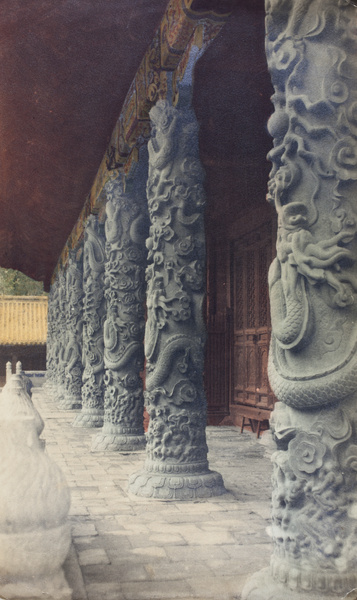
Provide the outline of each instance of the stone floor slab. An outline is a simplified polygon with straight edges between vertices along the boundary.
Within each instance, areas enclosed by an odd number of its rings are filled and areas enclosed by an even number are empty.
[[[108,555],[104,549],[91,549],[87,550],[84,550],[78,553],[79,560],[79,564],[82,566],[94,565],[105,564],[109,564],[110,562]]]
[[[155,581],[153,582],[143,582],[123,583],[121,590],[126,600],[146,600],[150,599],[155,600],[177,600],[192,595],[192,589],[187,582],[183,581]]]
[[[144,454],[90,453],[93,429],[72,427],[74,411],[58,411],[51,399],[39,391],[34,400],[44,420],[48,454],[60,465],[71,488],[72,502],[70,517],[73,529],[75,561],[82,576],[82,591],[86,598],[79,597],[74,600],[238,600],[246,578],[254,571],[251,565],[266,566],[270,558],[270,542],[266,529],[269,522],[270,502],[270,457],[265,455],[265,447],[250,434],[231,427],[207,428],[210,468],[221,473],[229,493],[219,497],[191,502],[172,502],[138,498],[127,492],[128,475],[142,469]]]

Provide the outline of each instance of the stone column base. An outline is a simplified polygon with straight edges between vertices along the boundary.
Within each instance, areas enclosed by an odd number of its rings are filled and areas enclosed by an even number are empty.
[[[123,452],[127,452],[144,451],[146,444],[146,438],[144,433],[130,433],[122,430],[125,428],[111,424],[105,423],[102,430],[96,434],[92,441],[91,451],[94,452],[106,451]]]
[[[81,400],[74,398],[63,396],[65,397],[62,397],[58,404],[58,409],[61,410],[74,410],[81,409],[82,405]]]
[[[334,600],[340,600],[344,599],[353,600],[357,600],[356,584],[355,577],[351,575],[351,586],[344,593],[342,590],[328,593],[324,590],[319,591],[299,590],[294,590],[282,583],[277,582],[272,576],[270,566],[250,576],[241,594],[241,600]]]
[[[44,392],[48,398],[51,402],[57,403],[56,385],[53,383],[43,388],[42,388]]]
[[[104,409],[92,408],[86,407],[82,407],[81,411],[75,418],[72,424],[73,427],[94,428],[101,428],[103,425],[104,413]]]
[[[201,474],[180,474],[168,473],[168,466],[165,473],[149,473],[144,470],[138,473],[131,475],[129,479],[128,490],[135,495],[143,497],[163,500],[184,501],[213,497],[222,495],[226,493],[222,477],[219,473],[209,470],[205,473]]]
[[[66,392],[63,386],[57,386],[53,394],[54,401],[55,401],[57,405],[59,405],[63,403],[65,399]]]

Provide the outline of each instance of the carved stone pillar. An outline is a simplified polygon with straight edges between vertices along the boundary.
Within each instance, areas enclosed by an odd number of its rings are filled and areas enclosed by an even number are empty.
[[[58,306],[56,334],[57,338],[54,353],[57,364],[55,382],[55,387],[53,393],[55,400],[59,403],[63,400],[65,393],[65,383],[66,379],[65,372],[65,354],[67,329],[66,324],[66,277],[65,272],[60,271],[57,276],[57,291],[58,297],[57,306]]]
[[[26,418],[32,419],[39,438],[44,428],[44,423],[42,418],[33,404],[31,397],[27,389],[24,381],[24,377],[28,379],[24,373],[22,376],[20,368],[16,368],[16,373],[12,375],[4,387],[0,399],[0,410],[7,413],[9,419],[19,419]],[[16,365],[21,367],[21,363],[19,361]]]
[[[147,322],[145,335],[146,369],[146,404],[150,417],[147,439],[147,456],[143,471],[130,476],[129,491],[141,496],[165,499],[186,500],[223,494],[225,490],[221,476],[208,468],[205,432],[206,418],[206,402],[202,382],[205,335],[202,313],[205,285],[205,245],[203,211],[204,203],[203,172],[198,155],[198,126],[193,110],[182,111],[172,107],[165,101],[158,101],[150,113],[152,125],[152,137],[149,143],[149,173],[147,189],[151,227],[147,243],[149,265],[147,269]]]
[[[46,378],[44,386],[45,390],[49,393],[53,390],[55,375],[56,363],[54,354],[55,348],[55,341],[56,321],[55,317],[56,313],[56,302],[57,298],[56,289],[56,281],[51,286],[50,292],[48,298],[48,308],[47,329],[46,352]]]
[[[133,451],[144,448],[145,442],[143,422],[144,401],[143,396],[143,384],[140,374],[144,367],[144,349],[143,342],[145,326],[145,277],[146,255],[145,240],[149,228],[146,204],[145,187],[125,194],[120,179],[106,184],[106,220],[105,224],[106,242],[105,293],[107,301],[107,312],[104,327],[105,399],[104,427],[93,439],[92,451]]]
[[[65,371],[65,392],[63,397],[59,404],[59,408],[65,410],[71,410],[81,408],[82,404],[81,392],[83,367],[82,365],[83,307],[83,276],[82,257],[76,257],[76,252],[72,251],[69,258],[66,274],[66,345],[64,353]]]
[[[51,286],[48,303],[48,329],[46,351],[46,366],[47,370],[46,375],[46,390],[50,396],[56,397],[56,389],[59,373],[59,359],[58,359],[60,347],[60,330],[59,326],[60,320],[59,309],[59,279],[57,278]]]
[[[98,217],[90,214],[86,226],[84,240],[83,273],[84,306],[83,315],[83,364],[82,409],[73,422],[74,427],[101,427],[103,423],[104,402],[103,395],[103,383],[104,369],[103,354],[104,350],[103,337],[103,326],[106,308],[104,292],[105,245],[103,227],[98,221]]]
[[[246,586],[242,598],[252,600],[302,600],[328,598],[340,599],[357,586],[357,357],[356,349],[357,307],[357,251],[356,228],[357,204],[357,9],[345,0],[267,1],[267,57],[275,92],[273,98],[275,111],[269,122],[269,129],[274,139],[274,147],[269,156],[273,164],[269,184],[269,199],[274,202],[278,215],[277,256],[270,267],[269,280],[273,332],[270,353],[269,377],[274,392],[279,400],[272,417],[272,431],[278,447],[273,459],[272,534],[274,545],[271,567],[255,575]]]

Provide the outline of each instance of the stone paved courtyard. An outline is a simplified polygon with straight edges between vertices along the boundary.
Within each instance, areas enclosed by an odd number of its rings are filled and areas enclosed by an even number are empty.
[[[41,388],[34,388],[33,399],[45,422],[44,437],[46,441],[47,451],[63,470],[71,490],[72,502],[70,516],[73,527],[73,547],[66,564],[67,577],[74,588],[74,600],[152,600],[156,599],[215,600],[239,600],[241,591],[249,574],[269,564],[271,546],[267,531],[270,508],[270,480],[271,466],[266,434],[259,441],[249,432],[240,433],[239,429],[232,427],[209,427],[207,431],[210,467],[223,475],[228,494],[220,497],[203,501],[187,502],[166,502],[136,498],[126,491],[128,476],[139,469],[144,459],[144,454],[90,453],[90,445],[95,429],[72,428],[75,411],[59,411],[54,403]]]

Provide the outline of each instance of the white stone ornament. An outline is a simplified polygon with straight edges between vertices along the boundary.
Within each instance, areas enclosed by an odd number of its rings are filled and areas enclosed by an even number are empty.
[[[70,503],[69,491],[62,472],[43,450],[39,439],[35,413],[29,410],[29,406],[24,404],[19,409],[21,383],[15,379],[15,385],[6,391],[5,401],[0,403],[0,533],[0,596],[9,600],[17,600],[28,598],[45,598],[49,600],[71,600],[72,594],[66,581],[62,567],[68,553],[71,542],[70,527],[67,520]],[[17,407],[16,411],[10,411],[11,398]]]
[[[23,418],[29,418],[33,419],[38,436],[40,436],[44,428],[44,423],[41,416],[33,404],[24,384],[22,376],[18,373],[16,373],[9,379],[0,396],[0,411],[4,419],[20,420]]]
[[[12,366],[10,361],[9,360],[6,364],[6,382],[8,382],[8,381],[12,375]]]

